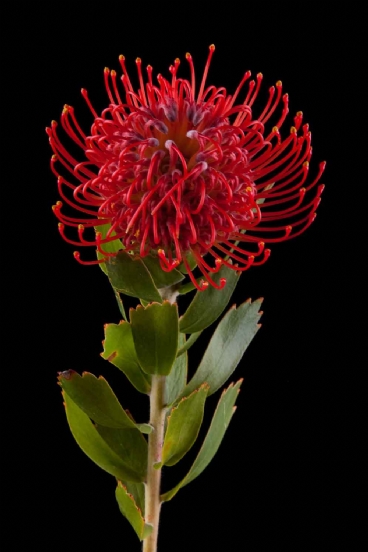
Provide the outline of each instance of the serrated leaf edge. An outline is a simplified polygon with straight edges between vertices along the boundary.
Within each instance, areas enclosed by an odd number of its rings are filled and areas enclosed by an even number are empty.
[[[143,434],[148,434],[152,432],[153,427],[148,423],[137,423],[129,412],[124,409],[110,385],[104,376],[95,376],[94,374],[87,371],[83,371],[81,375],[77,372],[73,370],[69,370],[68,372],[72,372],[70,378],[66,378],[62,375],[66,372],[59,373],[58,378],[58,383],[62,388],[63,393],[65,392],[69,396],[70,396],[64,388],[63,390],[62,384],[60,378],[71,379],[74,373],[78,375],[82,378],[86,376],[91,376],[98,380],[104,381],[110,390],[112,394],[121,408],[128,418],[132,423],[130,426],[114,428],[117,429],[136,429]],[[94,425],[97,425],[83,408],[76,403],[79,408],[89,417]],[[70,397],[73,402],[75,401]],[[99,425],[104,425],[100,423]]]
[[[117,480],[118,486],[119,487],[123,488],[125,492],[128,497],[133,503],[134,506],[138,512],[143,523],[142,531],[140,535],[138,535],[138,537],[141,541],[144,539],[144,535],[145,527],[151,527],[153,530],[153,525],[149,523],[146,522],[144,517],[143,517],[141,509],[138,507],[135,501],[134,496],[130,493],[128,491],[127,487],[119,480]],[[129,519],[125,516],[128,521],[131,525],[132,525]],[[133,525],[132,528],[134,529]]]

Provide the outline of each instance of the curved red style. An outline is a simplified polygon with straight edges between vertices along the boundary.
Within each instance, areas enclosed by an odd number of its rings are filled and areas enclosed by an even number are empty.
[[[84,89],[82,93],[94,118],[90,134],[86,135],[78,123],[72,107],[65,106],[60,120],[65,132],[82,151],[82,160],[77,160],[64,146],[59,138],[56,121],[47,130],[54,154],[51,165],[58,178],[59,192],[63,202],[74,209],[74,216],[67,215],[60,200],[53,209],[60,222],[60,232],[67,242],[80,246],[96,246],[106,259],[113,254],[104,250],[104,244],[119,238],[128,252],[143,257],[149,254],[158,254],[163,270],[170,271],[183,261],[190,277],[199,290],[211,285],[222,287],[225,282],[216,285],[210,275],[224,264],[240,272],[266,261],[270,253],[265,244],[287,240],[304,232],[314,219],[324,185],[317,185],[326,164],[322,162],[314,179],[307,183],[311,153],[311,135],[306,124],[302,126],[303,113],[297,112],[289,135],[282,139],[280,130],[288,113],[288,94],[283,95],[281,81],[269,89],[268,101],[257,117],[253,117],[253,107],[261,86],[262,75],[258,74],[256,80],[250,80],[250,71],[246,72],[234,94],[229,96],[225,88],[205,85],[214,48],[212,44],[198,91],[192,57],[187,53],[191,74],[191,80],[178,78],[179,58],[170,66],[171,80],[157,74],[157,85],[153,80],[153,67],[147,66],[147,83],[143,77],[140,58],[136,60],[139,83],[137,92],[132,86],[125,64],[125,58],[120,56],[122,87],[118,85],[116,72],[105,69],[104,76],[109,105],[99,116]],[[190,253],[205,279],[198,285],[187,260]],[[274,127],[267,131],[265,126],[271,117],[276,117],[278,107],[280,112]],[[65,233],[65,226],[76,228],[76,239],[70,239]],[[109,231],[103,236],[98,230],[98,226],[111,224]],[[97,230],[90,240],[85,237],[88,226]],[[247,80],[245,99],[238,100]],[[76,259],[85,264],[104,261],[83,261],[76,252]]]

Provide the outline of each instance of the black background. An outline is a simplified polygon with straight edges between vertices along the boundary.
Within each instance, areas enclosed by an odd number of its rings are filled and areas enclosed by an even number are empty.
[[[182,59],[181,75],[188,77],[184,54],[190,50],[200,76],[210,43],[217,44],[208,81],[234,90],[246,69],[263,73],[265,89],[281,79],[290,97],[290,126],[294,112],[302,109],[312,132],[313,155],[311,167],[316,170],[319,161],[328,161],[322,181],[327,184],[315,223],[298,239],[274,246],[268,263],[243,274],[231,303],[264,297],[262,326],[232,379],[244,378],[237,410],[219,452],[204,473],[163,507],[159,552],[192,550],[303,551],[331,551],[334,537],[352,543],[354,538],[348,520],[350,509],[346,472],[350,454],[347,443],[348,425],[348,331],[354,315],[350,303],[358,278],[347,271],[351,242],[349,226],[356,224],[348,201],[352,177],[347,148],[352,137],[346,102],[351,90],[346,73],[354,74],[359,42],[352,46],[348,39],[356,25],[355,15],[321,7],[306,12],[301,4],[291,10],[277,3],[237,7],[229,3],[191,6],[187,4],[99,3],[95,6],[82,3],[68,6],[55,3],[20,14],[17,49],[22,66],[22,86],[15,94],[21,106],[27,105],[27,123],[33,127],[24,152],[30,155],[27,177],[32,225],[25,237],[36,266],[34,329],[37,334],[30,356],[37,358],[37,373],[26,379],[32,402],[26,407],[34,442],[28,451],[32,475],[22,480],[28,497],[27,540],[46,549],[140,550],[135,534],[119,512],[114,497],[115,480],[95,466],[75,445],[66,423],[56,372],[71,369],[105,375],[126,407],[141,421],[148,419],[147,400],[130,389],[120,372],[100,358],[104,322],[119,322],[119,314],[108,282],[98,267],[81,267],[72,257],[73,248],[61,240],[50,206],[58,199],[55,180],[49,168],[50,151],[44,127],[59,116],[65,102],[75,106],[82,122],[89,119],[78,90],[85,86],[99,109],[104,107],[103,67],[119,68],[118,55],[124,53],[131,74],[137,55],[163,75],[176,56]],[[198,449],[196,445],[181,466],[166,469],[163,482],[166,491],[185,474]],[[192,370],[200,358],[212,331],[206,331],[190,353]],[[209,400],[209,411],[214,411],[217,395]]]

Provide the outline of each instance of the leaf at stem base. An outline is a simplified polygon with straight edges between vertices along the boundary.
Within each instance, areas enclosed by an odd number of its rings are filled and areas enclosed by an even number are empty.
[[[127,488],[119,481],[116,491],[116,498],[121,512],[131,525],[141,541],[148,537],[153,529],[153,525],[145,523],[142,513],[135,501],[133,495],[129,493]]]

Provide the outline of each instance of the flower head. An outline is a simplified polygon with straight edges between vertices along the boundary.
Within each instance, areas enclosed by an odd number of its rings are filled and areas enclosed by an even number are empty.
[[[73,217],[65,213],[62,202],[55,204],[54,211],[60,221],[59,229],[66,241],[79,246],[95,246],[103,256],[102,262],[113,254],[106,250],[107,243],[119,238],[128,252],[143,257],[150,254],[158,256],[163,270],[169,271],[183,262],[196,288],[203,289],[209,284],[217,286],[210,275],[224,264],[238,271],[264,263],[270,253],[265,244],[283,241],[301,234],[313,222],[323,186],[317,185],[325,166],[322,162],[314,179],[307,183],[312,147],[308,125],[302,125],[303,113],[297,112],[289,134],[282,138],[280,131],[288,113],[288,94],[283,95],[280,81],[270,88],[266,105],[253,116],[253,107],[261,86],[262,74],[258,74],[256,80],[250,80],[250,71],[246,72],[234,94],[229,95],[226,89],[207,85],[207,76],[214,48],[212,44],[201,81],[198,88],[191,54],[186,54],[191,74],[190,80],[178,78],[179,58],[169,68],[172,77],[168,80],[159,74],[154,81],[152,67],[148,65],[146,83],[143,75],[140,58],[136,60],[139,88],[134,90],[126,68],[124,56],[120,56],[122,86],[118,84],[116,72],[105,69],[104,76],[109,105],[99,116],[84,89],[82,93],[94,118],[90,133],[86,135],[77,121],[72,107],[65,106],[60,121],[65,132],[81,151],[83,157],[78,161],[61,142],[55,121],[47,130],[53,152],[52,169],[58,178],[59,192],[63,202],[74,209]],[[204,278],[203,282],[198,284],[189,265],[189,257],[194,259]],[[76,228],[76,239],[66,237],[65,226]],[[271,117],[277,117],[274,126],[267,130],[267,124]],[[90,240],[86,238],[88,228],[97,229]],[[108,233],[98,232],[100,226],[108,224]],[[81,263],[91,263],[82,261],[78,252],[74,254]]]

